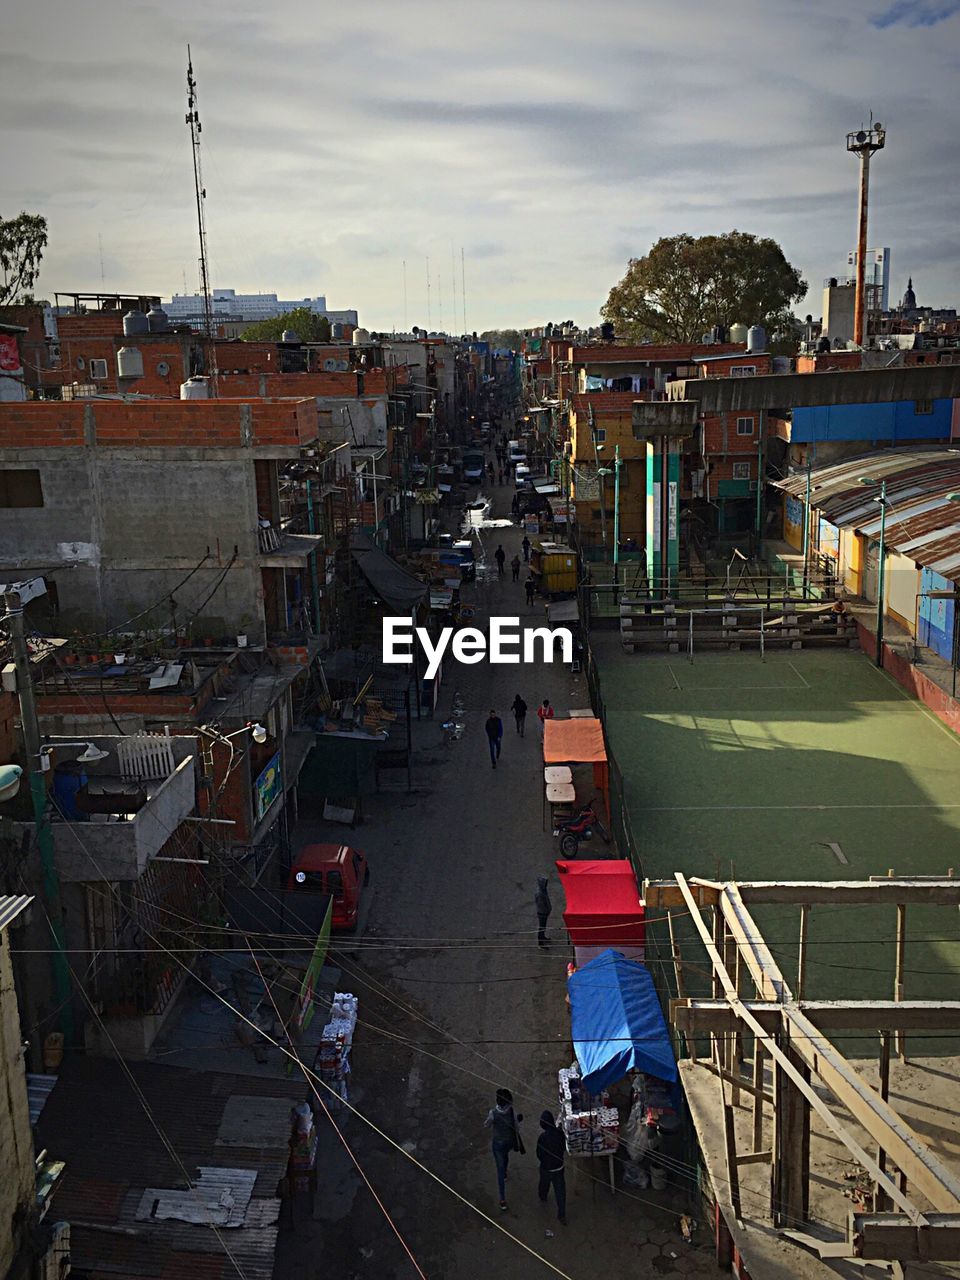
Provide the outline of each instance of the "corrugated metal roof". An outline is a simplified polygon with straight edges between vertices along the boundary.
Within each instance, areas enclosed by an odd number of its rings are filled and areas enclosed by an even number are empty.
[[[960,582],[960,506],[948,499],[951,493],[960,492],[960,449],[903,449],[873,452],[810,471],[811,505],[835,526],[853,528],[871,539],[879,535],[881,521],[877,499],[880,480],[886,480],[887,507],[885,537],[888,546],[947,578]],[[777,486],[794,497],[806,497],[808,478],[805,471],[778,482]],[[873,492],[859,483],[862,476],[878,483]]]
[[[57,1075],[27,1073],[26,1078],[27,1083],[28,1103],[31,1126],[35,1126],[44,1106],[58,1079]]]
[[[27,907],[32,900],[32,895],[17,895],[13,896],[3,895],[0,899],[0,933],[9,926]]]

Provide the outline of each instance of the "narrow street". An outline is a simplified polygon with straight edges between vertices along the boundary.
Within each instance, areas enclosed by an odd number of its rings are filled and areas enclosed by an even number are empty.
[[[609,1192],[605,1163],[567,1161],[568,1226],[557,1223],[555,1205],[538,1203],[536,1149],[541,1109],[556,1110],[556,1071],[572,1060],[565,983],[568,959],[552,836],[541,823],[541,752],[535,707],[548,696],[560,717],[589,703],[584,679],[561,665],[531,669],[448,664],[436,719],[415,722],[414,794],[384,793],[372,798],[365,823],[350,837],[371,859],[375,890],[369,925],[358,949],[332,958],[343,967],[340,987],[361,997],[349,1101],[492,1222],[415,1167],[344,1107],[336,1117],[358,1160],[430,1280],[497,1276],[509,1279],[553,1274],[525,1245],[571,1277],[716,1274],[703,1232],[695,1249],[682,1242],[677,1219],[677,1192]],[[318,1275],[406,1278],[417,1274],[337,1138],[328,1131],[322,1138],[321,1173],[312,1219],[304,1202],[295,1208],[296,1230],[282,1233],[276,1274],[287,1280],[306,1280]],[[488,571],[478,573],[477,595],[494,613],[543,623],[543,601],[527,610],[522,582],[512,583],[509,564],[523,536],[515,527],[483,529]],[[511,1156],[505,1213],[500,1213],[486,1114],[498,1085],[512,1088],[528,1154]],[[538,949],[533,899],[538,875],[550,875],[552,946]],[[503,753],[496,772],[490,765],[483,724],[492,707],[504,720]],[[441,726],[458,690],[467,709],[462,740],[444,744]],[[525,738],[518,737],[509,708],[518,690],[529,705]],[[494,487],[491,519],[508,515],[513,487]],[[505,578],[499,581],[492,553],[501,541],[507,556]],[[329,839],[345,839],[344,828],[331,828]]]

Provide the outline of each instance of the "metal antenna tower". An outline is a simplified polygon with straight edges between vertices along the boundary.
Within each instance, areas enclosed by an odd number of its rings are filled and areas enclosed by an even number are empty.
[[[202,175],[200,136],[202,127],[199,116],[196,83],[193,72],[190,48],[188,43],[187,86],[188,90],[186,122],[190,129],[192,149],[200,255],[199,262],[201,291],[203,299],[203,325],[206,371],[210,380],[210,392],[216,396],[218,378],[211,292],[209,278],[204,206],[206,196]]]

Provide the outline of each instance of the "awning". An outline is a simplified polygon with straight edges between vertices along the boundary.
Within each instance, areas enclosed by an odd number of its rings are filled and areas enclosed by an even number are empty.
[[[602,725],[599,719],[593,718],[559,719],[555,718],[545,721],[545,732],[543,754],[545,764],[599,763],[607,761]]]
[[[608,950],[578,970],[568,979],[574,1048],[586,1091],[595,1094],[621,1079],[633,1068],[673,1084],[678,1078],[675,1056],[651,975],[643,964],[626,959],[615,950]]]
[[[398,564],[394,559],[376,547],[369,535],[356,530],[350,537],[350,551],[363,576],[377,596],[396,611],[408,614],[427,594],[427,585]]]
[[[573,946],[642,947],[645,942],[644,917],[645,910],[631,863],[626,859],[560,861],[556,862],[566,900],[563,916]]]

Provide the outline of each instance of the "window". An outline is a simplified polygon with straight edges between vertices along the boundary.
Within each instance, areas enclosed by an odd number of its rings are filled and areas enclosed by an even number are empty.
[[[734,480],[750,480],[751,466],[750,462],[734,462],[732,465],[732,476]]]
[[[38,508],[44,506],[39,470],[15,469],[0,469],[0,508]]]
[[[105,380],[107,377],[107,363],[106,359],[90,359],[89,364],[89,374],[92,379],[97,380]]]
[[[736,423],[738,436],[749,436],[754,434],[754,419],[750,417],[738,417]]]
[[[756,365],[745,365],[743,366],[731,366],[729,370],[729,376],[734,377],[755,376],[756,372]]]
[[[344,895],[342,875],[339,870],[331,869],[327,874],[327,890],[336,899],[342,899]]]
[[[929,399],[915,400],[914,411],[916,416],[931,415],[933,412],[933,402]]]
[[[593,434],[595,443],[605,443],[606,439],[606,428],[594,428]]]

